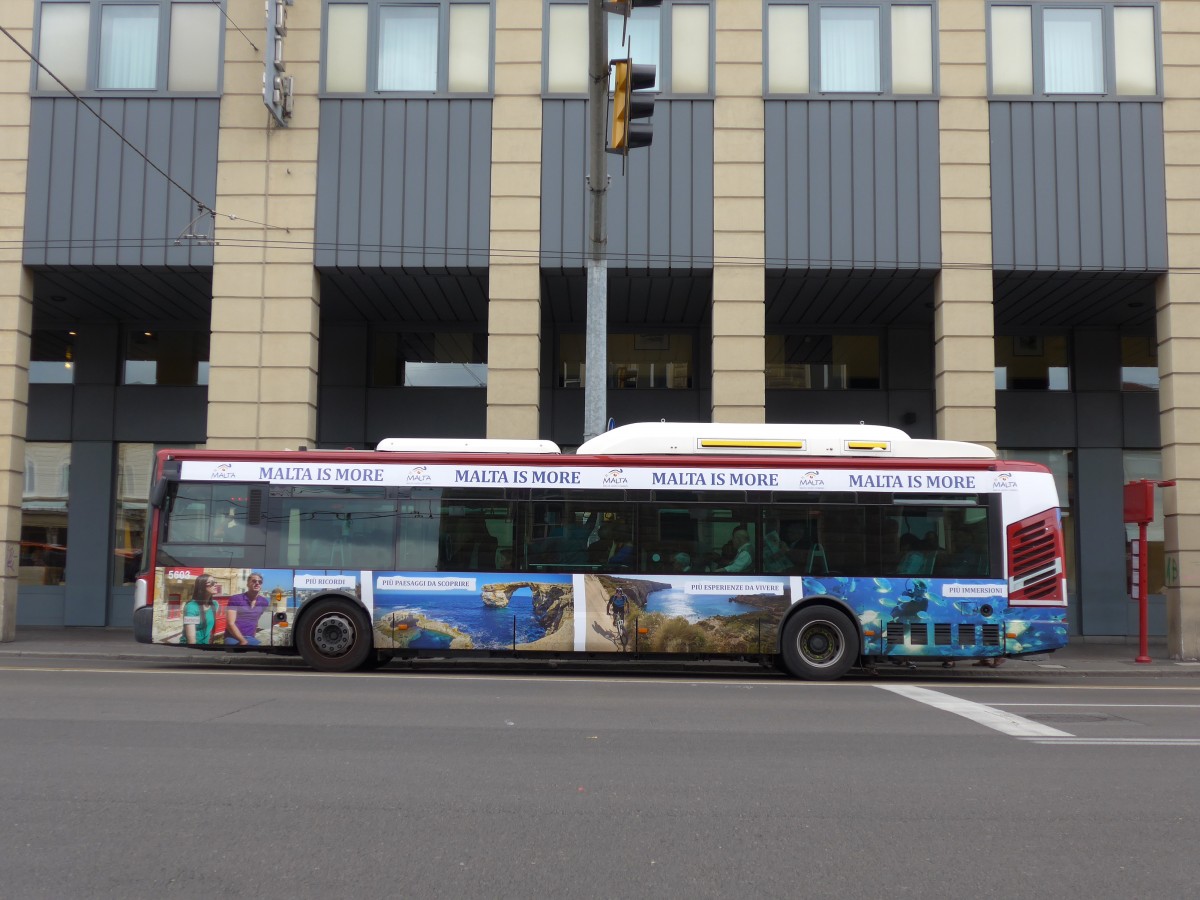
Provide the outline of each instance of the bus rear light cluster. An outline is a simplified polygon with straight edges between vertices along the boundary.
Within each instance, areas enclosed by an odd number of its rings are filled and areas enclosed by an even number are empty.
[[[1012,524],[1007,528],[1008,546],[1009,606],[1066,606],[1063,542],[1059,510],[1052,509]]]

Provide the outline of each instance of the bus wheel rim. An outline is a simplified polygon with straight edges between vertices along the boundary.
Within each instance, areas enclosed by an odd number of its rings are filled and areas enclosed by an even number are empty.
[[[836,665],[841,658],[845,649],[841,631],[834,623],[824,620],[817,620],[807,624],[801,631],[797,641],[798,650],[805,662],[812,666],[822,668]]]
[[[356,633],[355,625],[346,615],[339,613],[331,613],[320,618],[314,623],[311,634],[314,646],[323,656],[334,657],[343,655],[349,651],[354,644]]]

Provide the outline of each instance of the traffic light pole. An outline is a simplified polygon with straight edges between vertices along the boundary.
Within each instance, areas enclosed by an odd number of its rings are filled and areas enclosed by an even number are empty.
[[[601,0],[588,0],[589,72],[588,184],[591,207],[589,243],[586,265],[586,325],[584,441],[604,432],[606,426],[607,318],[606,193],[608,182],[606,153],[609,69],[607,24]]]

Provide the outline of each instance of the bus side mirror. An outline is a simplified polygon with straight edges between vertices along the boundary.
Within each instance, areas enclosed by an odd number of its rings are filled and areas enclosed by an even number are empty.
[[[156,480],[151,489],[149,497],[149,502],[151,507],[161,509],[164,503],[167,493],[168,483],[166,479],[161,477]]]

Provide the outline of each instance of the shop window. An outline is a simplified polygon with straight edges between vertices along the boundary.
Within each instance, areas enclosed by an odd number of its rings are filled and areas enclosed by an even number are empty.
[[[222,8],[217,4],[200,0],[147,0],[88,3],[41,0],[37,40],[40,59],[68,88],[78,91],[212,93],[218,91],[222,58]],[[59,92],[63,89],[45,69],[37,68],[35,84],[39,91]]]
[[[1098,3],[1086,6],[1059,4],[995,4],[990,7],[990,60],[992,93],[997,95],[1032,96],[1155,96],[1159,91],[1156,10],[1152,5],[1121,5]]]
[[[1159,389],[1159,377],[1157,343],[1154,337],[1143,335],[1126,335],[1121,337],[1121,375],[1122,391],[1153,391]]]
[[[1061,391],[1070,390],[1070,372],[1068,358],[1068,342],[1066,336],[1042,335],[1000,335],[995,338],[995,377],[997,390],[1038,390]]]
[[[934,33],[932,5],[901,3],[860,4],[771,2],[767,5],[765,29],[766,55],[766,92],[771,95],[839,94],[844,93],[914,95],[931,95],[934,91]]]
[[[867,389],[877,390],[882,388],[880,342],[877,335],[777,334],[766,336],[766,389],[828,390]]]
[[[28,442],[25,449],[25,480],[21,511],[21,531],[18,569],[19,583],[30,585],[59,585],[64,583],[68,540],[68,487],[62,473],[69,473],[71,449],[70,443]]]
[[[481,388],[487,385],[486,334],[446,332],[389,332],[374,333],[371,369],[373,387],[450,387]]]
[[[445,0],[427,0],[423,2],[330,2],[327,7],[324,77],[325,91],[332,93],[487,93],[491,86],[491,59],[492,31],[490,2],[449,2]]]
[[[685,389],[693,387],[694,374],[692,336],[687,333],[609,334],[607,340],[608,359],[606,381],[609,389]],[[557,381],[558,387],[583,388],[586,382],[586,340],[583,334],[569,334],[560,336]]]
[[[74,383],[75,365],[75,331],[45,330],[34,330],[31,339],[31,354],[29,380],[31,384],[70,384]]]
[[[209,373],[209,334],[205,332],[166,332],[146,331],[127,334],[123,378],[124,385],[171,385],[180,386],[207,385]]]

